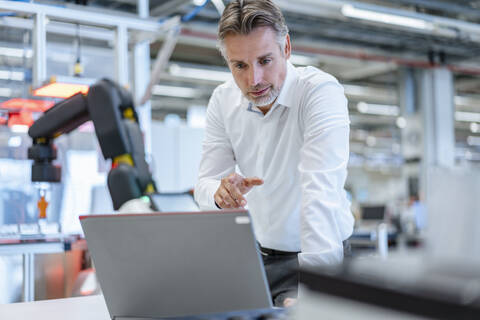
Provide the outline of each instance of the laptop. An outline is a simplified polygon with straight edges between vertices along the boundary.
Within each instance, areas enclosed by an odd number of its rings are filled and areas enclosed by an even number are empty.
[[[98,280],[102,289],[108,310],[112,319],[125,319],[138,318],[157,319],[174,318],[203,319],[208,318],[223,319],[248,313],[253,314],[263,314],[274,311],[262,262],[254,236],[249,213],[243,210],[212,211],[138,214],[99,215],[80,216],[80,220],[95,267]],[[215,314],[225,314],[225,317],[208,317]]]
[[[383,205],[365,205],[361,207],[361,219],[356,222],[355,231],[353,231],[357,234],[369,234],[377,229],[378,225],[383,222],[385,222],[385,215],[386,207]]]
[[[369,206],[362,206],[361,209],[361,213],[362,221],[366,221],[369,222],[373,221],[378,223],[384,221],[386,208],[385,205],[373,205]]]
[[[199,211],[199,208],[194,199],[192,195],[187,192],[183,192],[181,193],[154,193],[149,195],[151,201],[154,207],[155,211],[166,212],[170,212],[187,211],[185,212]]]

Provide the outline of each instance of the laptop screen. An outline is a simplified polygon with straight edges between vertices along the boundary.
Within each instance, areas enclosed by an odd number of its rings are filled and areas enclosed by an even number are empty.
[[[383,220],[385,215],[385,209],[386,209],[384,205],[379,205],[377,206],[363,206],[361,211],[362,213],[362,219],[365,220]]]
[[[165,212],[185,212],[200,211],[198,206],[191,195],[187,193],[157,193],[150,195],[150,197],[155,206],[158,211]]]

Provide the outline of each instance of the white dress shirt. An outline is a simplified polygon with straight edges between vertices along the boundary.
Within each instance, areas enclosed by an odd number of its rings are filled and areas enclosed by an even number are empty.
[[[195,188],[195,198],[202,209],[216,209],[214,195],[220,184],[220,180],[239,169],[242,176],[249,177],[256,176],[264,180],[264,185],[254,187],[246,196],[257,240],[263,247],[285,251],[301,251],[299,258],[300,265],[316,265],[340,263],[344,257],[342,241],[351,235],[354,221],[344,188],[347,172],[347,164],[349,156],[349,122],[347,104],[343,88],[334,77],[313,67],[297,68],[287,61],[287,74],[279,96],[269,112],[265,115],[245,98],[233,79],[219,86],[214,90],[207,109],[207,122],[198,182]]]

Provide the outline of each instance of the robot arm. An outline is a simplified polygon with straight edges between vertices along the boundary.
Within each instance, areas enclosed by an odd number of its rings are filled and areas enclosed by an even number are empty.
[[[28,133],[33,140],[33,144],[28,151],[28,158],[34,160],[32,167],[32,182],[59,182],[61,178],[61,167],[52,163],[56,158],[56,149],[52,141],[62,134],[71,132],[88,120],[92,120],[104,159],[112,159],[112,168],[108,175],[108,185],[114,209],[118,210],[125,202],[156,192],[156,188],[145,160],[143,137],[138,122],[138,117],[135,111],[131,95],[123,88],[108,79],[102,79],[90,87],[87,96],[79,93],[57,104],[45,112],[30,128]]]

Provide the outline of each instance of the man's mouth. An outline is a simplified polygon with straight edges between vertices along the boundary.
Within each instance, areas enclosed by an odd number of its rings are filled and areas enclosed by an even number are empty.
[[[263,89],[258,91],[254,91],[250,92],[250,94],[256,97],[263,95],[271,88],[269,87],[267,87]]]

